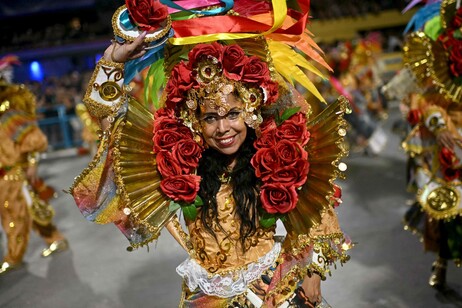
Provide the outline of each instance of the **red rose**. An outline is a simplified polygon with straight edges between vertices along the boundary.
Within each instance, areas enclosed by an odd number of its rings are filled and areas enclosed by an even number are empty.
[[[173,109],[167,108],[159,108],[155,113],[155,117],[153,117],[157,120],[159,119],[166,118],[175,119],[175,114]]]
[[[413,126],[414,126],[420,122],[421,118],[421,113],[419,109],[411,109],[408,113],[407,118],[408,122]]]
[[[462,61],[457,61],[459,62],[454,62],[450,64],[450,69],[452,73],[455,77],[459,77],[462,76]]]
[[[157,166],[158,170],[164,178],[172,176],[180,175],[182,170],[181,169],[176,160],[173,159],[172,154],[168,151],[164,150],[160,150],[162,151],[159,151],[156,157]]]
[[[173,146],[172,153],[176,160],[180,165],[183,173],[190,173],[194,171],[197,167],[202,153],[202,149],[193,139],[187,139],[182,142],[180,142]]]
[[[280,183],[286,186],[290,186],[299,187],[303,185],[306,181],[309,168],[309,163],[305,160],[300,160],[292,166],[286,166],[276,169],[273,173],[271,179],[271,183]]]
[[[270,80],[266,80],[262,85],[263,90],[264,89],[266,97],[266,101],[265,104],[268,105],[274,103],[278,99],[279,93],[278,91],[279,87],[278,83],[274,81]]]
[[[266,184],[262,186],[260,198],[262,203],[262,207],[269,213],[273,214],[280,213],[287,213],[295,208],[298,200],[298,196],[294,186],[288,187],[278,183],[273,184]]]
[[[193,77],[192,72],[186,65],[184,62],[179,62],[173,69],[170,77],[167,83],[165,90],[168,94],[166,103],[168,108],[174,109],[177,103],[183,101],[185,92],[186,92],[192,88],[198,88],[199,86],[197,80]]]
[[[172,130],[176,131],[177,129],[180,125],[183,126],[182,124],[178,123],[179,122],[175,119],[163,117],[164,118],[156,118],[154,121],[154,132],[157,132],[165,129]]]
[[[138,26],[139,29],[150,32],[155,30],[159,28],[161,23],[167,18],[168,14],[167,6],[163,4],[158,1],[152,0],[126,0],[126,6],[129,12],[129,15],[134,23]]]
[[[292,142],[288,140],[280,140],[275,148],[275,152],[280,161],[282,165],[288,166],[293,165],[299,160],[308,160],[308,153],[297,143]]]
[[[264,181],[266,181],[271,175],[273,170],[275,170],[279,165],[279,161],[278,157],[274,148],[264,148],[257,151],[251,160],[251,165],[254,167],[256,176]]]
[[[266,119],[265,119],[260,126],[260,128],[262,135],[267,133],[271,131],[276,129],[277,127],[276,123],[273,117],[271,117]]]
[[[450,68],[452,73],[455,77],[459,77],[462,76],[462,40],[456,40],[450,49],[449,56],[450,62]]]
[[[257,57],[252,55],[244,66],[243,75],[241,80],[244,82],[255,83],[260,83],[264,81],[269,77],[269,70],[268,65]]]
[[[462,76],[462,40],[455,37],[454,36],[455,31],[456,30],[452,29],[445,32],[438,37],[438,41],[441,43],[448,53],[449,57],[450,70],[453,76],[458,77]]]
[[[161,151],[162,150],[169,150],[178,142],[184,139],[184,136],[180,133],[176,131],[167,129],[163,130],[161,130],[156,132],[154,135],[153,139],[154,145],[154,151],[157,153]]]
[[[168,177],[162,180],[160,186],[163,192],[169,197],[175,201],[183,201],[187,203],[191,203],[195,200],[197,193],[199,190],[201,177],[196,175],[180,175]]]
[[[453,36],[454,30],[449,30],[440,34],[437,40],[442,44],[445,49],[449,49],[453,44],[455,39]]]
[[[460,171],[459,169],[447,168],[443,168],[442,171],[444,178],[447,181],[452,181],[458,179],[460,176]]]
[[[462,27],[462,7],[460,7],[456,12],[456,13],[453,20],[452,21],[451,26],[452,24],[452,27],[457,29],[461,27]]]
[[[332,196],[331,200],[333,204],[334,207],[338,207],[342,202],[341,198],[342,196],[342,191],[340,187],[334,184],[334,194]]]
[[[248,62],[248,58],[245,54],[244,50],[240,46],[236,45],[230,45],[225,47],[224,46],[223,55],[223,73],[228,79],[233,80],[240,80],[242,77],[244,65]]]
[[[310,137],[310,134],[306,126],[306,116],[302,113],[297,113],[282,123],[278,128],[276,134],[278,138],[300,143],[301,146],[305,146],[308,142]]]
[[[188,54],[189,62],[189,68],[196,68],[198,62],[204,60],[208,57],[212,57],[217,59],[221,64],[223,46],[216,42],[209,44],[199,44],[194,47]]]
[[[455,154],[452,150],[445,147],[442,147],[440,152],[439,155],[439,161],[443,168],[446,168],[451,167],[457,164],[458,164],[459,160],[457,158]]]
[[[254,146],[256,149],[274,147],[277,143],[278,139],[277,139],[275,134],[271,133],[262,133],[260,138],[256,139],[254,142]]]

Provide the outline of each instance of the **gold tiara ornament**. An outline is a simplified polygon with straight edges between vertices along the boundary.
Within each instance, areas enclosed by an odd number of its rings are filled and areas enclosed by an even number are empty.
[[[229,112],[229,107],[226,102],[228,95],[235,93],[244,104],[243,118],[246,124],[256,130],[263,121],[260,111],[261,107],[276,102],[279,94],[279,84],[271,78],[270,70],[267,63],[256,56],[247,56],[243,48],[236,44],[224,45],[215,42],[210,44],[199,44],[189,51],[187,64],[182,61],[174,66],[166,86],[166,103],[167,107],[179,113],[185,124],[196,134],[200,134],[201,127],[197,118],[197,108],[205,108],[205,104],[215,110],[221,117]]]

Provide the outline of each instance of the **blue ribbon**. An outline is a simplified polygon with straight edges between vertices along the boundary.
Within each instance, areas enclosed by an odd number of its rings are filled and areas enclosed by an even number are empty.
[[[205,11],[197,10],[186,9],[182,7],[170,0],[160,0],[161,3],[166,5],[172,8],[178,9],[178,10],[190,12],[196,14],[200,14],[208,16],[211,15],[215,15],[229,11],[234,5],[234,0],[221,0],[219,1],[225,5],[224,7],[220,7],[209,11]]]
[[[129,13],[127,9],[125,10],[124,10],[120,16],[120,18],[119,20],[121,24],[124,28],[128,30],[132,30],[136,28],[136,24],[135,26],[131,21],[129,17]]]
[[[142,57],[135,59],[129,61],[125,63],[124,76],[124,84],[128,84],[137,74],[150,65],[160,59],[164,57],[164,48],[165,44],[169,37],[172,37],[174,33],[173,29],[169,29],[171,30],[165,36],[160,39],[150,43],[149,49]]]

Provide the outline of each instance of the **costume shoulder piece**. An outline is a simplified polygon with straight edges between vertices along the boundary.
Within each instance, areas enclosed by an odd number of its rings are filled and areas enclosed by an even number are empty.
[[[343,117],[345,113],[349,112],[350,107],[348,102],[345,97],[340,97],[336,102],[331,104],[322,112],[314,118],[308,121],[307,126],[310,135],[310,139],[306,145],[306,149],[309,154],[308,160],[310,164],[306,182],[302,187],[299,193],[299,201],[295,210],[290,212],[287,217],[286,229],[288,229],[288,233],[304,234],[308,234],[311,228],[320,224],[323,215],[328,209],[332,208],[334,196],[336,190],[334,182],[337,178],[344,178],[344,172],[348,166],[340,160],[347,156],[348,152],[345,147],[345,143],[344,138],[346,134],[347,124]]]
[[[100,146],[97,154],[89,166],[75,181],[70,191],[83,215],[89,220],[99,223],[115,223],[128,239],[132,247],[144,245],[158,238],[161,229],[175,214],[169,210],[169,201],[159,188],[160,182],[160,177],[157,171],[152,139],[153,123],[153,116],[144,106],[132,99],[127,106],[126,113],[114,121],[111,132],[101,136]]]
[[[430,19],[423,22],[420,29],[408,35],[404,48],[404,55],[403,59],[406,66],[410,68],[418,79],[423,83],[429,78],[445,98],[456,103],[462,103],[462,61],[460,56],[462,48],[462,39],[460,35],[460,28],[462,25],[462,8],[457,6],[456,0],[445,0],[431,4],[432,7],[439,6],[439,14],[434,15],[430,15]]]

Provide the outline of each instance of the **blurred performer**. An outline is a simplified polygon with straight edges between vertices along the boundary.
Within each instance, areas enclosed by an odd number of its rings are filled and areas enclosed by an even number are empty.
[[[413,128],[403,144],[412,159],[412,168],[410,168],[410,179],[417,189],[417,203],[423,211],[423,216],[412,207],[405,217],[407,228],[422,232],[425,250],[437,252],[437,258],[433,265],[429,284],[436,288],[444,288],[446,284],[446,276],[447,260],[453,260],[457,266],[461,266],[462,258],[462,163],[462,104],[462,59],[460,55],[462,51],[462,40],[454,34],[462,25],[462,8],[456,8],[456,1],[444,1],[425,5],[424,10],[436,10],[436,14],[424,23],[420,23],[425,31],[416,31],[408,36],[404,48],[404,61],[407,67],[411,69],[422,91],[409,94],[409,109],[407,119]]]
[[[87,146],[91,156],[93,156],[96,154],[97,144],[98,138],[99,140],[98,131],[100,130],[99,125],[97,119],[91,116],[86,107],[83,103],[78,103],[75,108],[77,115],[82,124],[82,129],[81,136],[83,141]],[[85,148],[85,152],[87,151]]]
[[[3,64],[0,82],[0,215],[2,226],[7,238],[7,250],[0,267],[0,275],[22,265],[23,258],[27,248],[31,225],[49,246],[41,252],[43,257],[49,256],[56,252],[65,250],[69,247],[67,241],[51,222],[54,212],[45,200],[50,199],[54,192],[37,177],[37,171],[38,153],[45,150],[47,146],[47,139],[37,125],[35,117],[35,97],[24,85],[12,84],[8,81],[8,64],[18,60],[10,57],[0,60],[0,69]]]

